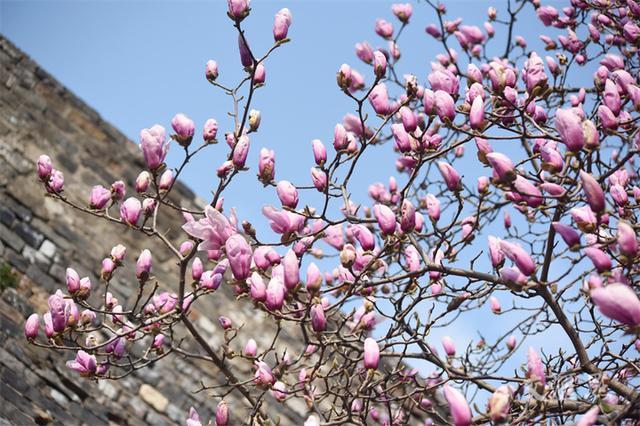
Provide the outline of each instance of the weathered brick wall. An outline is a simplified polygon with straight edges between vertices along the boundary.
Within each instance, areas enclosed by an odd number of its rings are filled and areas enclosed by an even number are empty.
[[[50,155],[56,167],[64,172],[67,197],[86,204],[90,186],[97,184],[107,186],[116,179],[123,179],[132,193],[135,178],[144,165],[138,147],[7,40],[0,36],[0,266],[10,265],[17,281],[0,283],[3,290],[0,296],[0,373],[1,379],[0,424],[133,424],[183,424],[187,410],[193,404],[205,419],[212,419],[216,401],[203,392],[193,394],[201,379],[210,386],[222,380],[211,364],[169,357],[149,368],[138,371],[122,380],[94,382],[80,378],[65,367],[63,362],[74,357],[72,353],[62,353],[27,345],[22,330],[24,319],[33,312],[45,313],[47,297],[58,288],[64,287],[65,267],[72,266],[83,276],[88,275],[100,291],[99,263],[114,244],[121,243],[127,246],[129,263],[125,272],[117,277],[133,277],[132,263],[142,248],[151,248],[154,256],[154,273],[167,288],[177,288],[176,272],[168,251],[156,242],[151,242],[119,227],[94,220],[45,196],[35,176],[34,162],[42,152]],[[223,337],[215,319],[234,296],[226,289],[199,303],[193,317],[214,347],[218,348]],[[271,338],[264,315],[250,305],[234,302],[234,309],[223,311],[237,324],[243,324],[263,348]],[[283,424],[301,424],[306,416],[306,407],[288,405],[277,408]],[[197,207],[200,203],[189,189],[179,183],[174,188],[172,202],[189,207]],[[115,279],[112,290],[120,300],[131,300],[137,290],[137,283]],[[234,393],[230,398],[237,424],[246,418],[245,404]],[[182,219],[177,215],[160,217],[161,223],[167,223],[171,238],[175,238]],[[240,350],[245,341],[238,341],[236,350]]]

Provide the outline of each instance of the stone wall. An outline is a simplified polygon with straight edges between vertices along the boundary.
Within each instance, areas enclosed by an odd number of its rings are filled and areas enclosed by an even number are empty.
[[[32,312],[43,313],[47,308],[47,297],[57,289],[64,287],[65,267],[72,266],[83,276],[88,275],[100,291],[99,262],[115,244],[123,243],[128,249],[126,272],[117,276],[133,277],[132,264],[142,248],[150,248],[154,256],[154,274],[169,288],[177,288],[177,273],[169,253],[165,248],[119,226],[98,221],[46,197],[36,178],[34,162],[42,152],[50,155],[56,167],[64,172],[67,197],[86,204],[90,187],[99,183],[108,187],[115,179],[123,179],[131,193],[135,178],[144,165],[138,147],[7,40],[0,36],[0,268],[6,269],[0,276],[0,359],[1,393],[0,424],[28,425],[33,424],[95,425],[184,424],[187,411],[193,404],[205,420],[212,419],[217,401],[205,392],[193,393],[201,380],[210,386],[223,380],[212,365],[171,356],[122,380],[93,382],[70,372],[63,364],[74,355],[31,346],[23,338],[23,322]],[[226,289],[198,303],[192,315],[214,348],[221,346],[222,334],[216,319],[222,307],[230,303],[234,296]],[[236,324],[243,324],[263,348],[271,337],[262,313],[253,309],[252,305],[234,302],[234,311],[224,310]],[[286,405],[277,408],[283,424],[303,424],[307,407]],[[171,200],[186,207],[195,208],[201,204],[189,189],[177,182]],[[137,290],[137,283],[115,279],[111,290],[121,300],[131,300]],[[238,425],[246,418],[245,403],[234,393],[228,398]],[[175,239],[182,220],[176,212],[174,217],[162,216],[159,223],[168,224],[169,237]],[[238,341],[236,351],[245,343]]]

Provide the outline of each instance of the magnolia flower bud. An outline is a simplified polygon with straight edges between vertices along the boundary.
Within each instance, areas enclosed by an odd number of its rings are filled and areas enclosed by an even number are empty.
[[[66,279],[67,289],[70,294],[73,295],[80,290],[80,278],[78,274],[75,270],[71,268],[67,268],[66,273]]]
[[[456,389],[446,384],[443,386],[444,394],[446,400],[449,405],[450,413],[455,426],[471,426],[472,415],[471,410],[464,396]]]
[[[517,343],[516,338],[515,336],[511,335],[510,335],[507,340],[506,343],[507,348],[511,351],[515,349]]]
[[[45,155],[41,155],[38,159],[37,164],[37,171],[39,178],[43,181],[47,181],[53,169],[51,160],[49,156]]]
[[[387,59],[385,55],[381,51],[377,50],[373,53],[373,67],[375,75],[379,78],[385,77],[387,66]]]
[[[618,222],[617,235],[617,240],[620,251],[622,253],[630,259],[634,259],[637,254],[639,250],[639,246],[636,234],[633,228],[629,223],[622,221]]]
[[[203,137],[204,141],[209,143],[215,141],[217,136],[218,128],[218,124],[216,120],[210,117],[205,123],[203,129]]]
[[[58,333],[62,332],[66,328],[67,322],[67,317],[65,313],[65,309],[66,305],[62,294],[57,292],[57,293],[49,297],[48,302],[49,311],[51,318],[51,322],[54,333]]]
[[[377,220],[379,226],[384,235],[391,235],[395,233],[396,227],[396,218],[395,214],[388,206],[381,204],[376,204],[373,208],[374,214]]]
[[[265,304],[267,308],[274,311],[282,308],[284,300],[285,294],[285,287],[283,283],[280,279],[276,278],[272,278],[269,282],[266,291]]]
[[[138,199],[130,197],[121,205],[120,210],[120,216],[122,221],[132,226],[136,226],[142,209],[142,205]]]
[[[261,112],[257,110],[253,109],[249,112],[248,123],[249,121],[249,127],[250,131],[254,132],[258,130],[260,124],[261,118]]]
[[[275,176],[275,154],[273,150],[269,150],[266,148],[262,148],[259,154],[258,170],[259,170],[258,176],[260,181],[267,184],[273,180]]]
[[[142,282],[146,281],[149,277],[151,271],[152,265],[152,257],[151,253],[148,249],[144,249],[141,253],[137,260],[136,267],[136,276],[138,280]]]
[[[172,170],[167,170],[161,175],[160,180],[158,186],[159,190],[163,191],[167,191],[170,190],[173,184],[174,179],[173,172]]]
[[[508,414],[510,409],[513,391],[509,385],[502,385],[493,393],[488,402],[488,406],[489,416],[492,421],[496,423],[504,422],[508,418]]]
[[[228,4],[228,14],[230,18],[238,22],[242,21],[245,17],[249,15],[250,10],[249,5],[249,0],[227,0]]]
[[[389,99],[386,85],[383,83],[378,83],[371,91],[368,98],[376,114],[384,116],[390,111]]]
[[[250,246],[241,234],[232,234],[227,240],[225,244],[225,249],[232,273],[235,279],[241,281],[246,279],[249,277],[252,257],[252,251]]]
[[[527,377],[532,381],[535,387],[540,388],[544,388],[546,383],[546,379],[545,370],[541,360],[538,354],[533,347],[530,347],[528,351],[527,373]]]
[[[295,209],[298,203],[298,192],[296,188],[293,184],[285,180],[279,181],[276,188],[277,194],[283,206]]]
[[[246,161],[249,149],[250,143],[249,137],[245,135],[242,135],[233,149],[232,161],[233,165],[236,169],[240,169],[244,168]]]
[[[195,126],[194,122],[183,113],[179,113],[172,118],[171,123],[173,130],[177,133],[173,136],[178,142],[181,145],[185,147],[190,144],[195,132]]]
[[[113,271],[115,270],[116,266],[115,262],[109,257],[104,259],[103,258],[101,269],[101,278],[106,281],[110,281]]]
[[[217,62],[213,60],[208,60],[206,64],[205,71],[205,77],[210,81],[215,81],[219,75],[218,66]]]
[[[308,266],[306,272],[306,287],[309,292],[314,293],[318,292],[320,288],[323,281],[321,271],[315,263],[311,262]]]
[[[34,313],[28,317],[25,323],[24,327],[24,331],[25,337],[29,340],[33,340],[37,338],[39,332],[40,324],[40,320],[38,314]]]
[[[275,16],[273,29],[274,41],[278,42],[287,38],[288,30],[291,25],[292,21],[292,17],[291,12],[286,8],[282,8]]]
[[[583,190],[585,193],[587,201],[591,208],[595,212],[603,212],[605,208],[605,202],[604,193],[601,186],[595,178],[591,175],[581,170],[580,174]]]
[[[203,269],[204,267],[200,258],[197,257],[193,260],[192,265],[192,277],[194,281],[198,282],[202,276],[204,270]]]
[[[442,339],[442,343],[444,350],[448,357],[449,356],[455,356],[456,350],[454,342],[451,337],[445,335]]]
[[[284,270],[284,283],[287,289],[293,289],[298,283],[300,281],[299,276],[299,263],[298,258],[293,250],[289,250],[283,259],[282,263]]]
[[[369,337],[365,339],[364,344],[364,366],[366,369],[373,370],[377,369],[378,367],[380,356],[380,350],[378,344],[375,339]]]
[[[151,174],[147,171],[142,171],[137,177],[135,182],[135,186],[136,192],[141,193],[143,193],[147,191],[151,182],[152,178]]]
[[[317,139],[312,140],[312,147],[315,161],[318,166],[323,166],[327,159],[327,154],[326,149],[323,143]]]
[[[484,101],[480,96],[476,96],[472,103],[469,115],[469,122],[472,129],[478,130],[482,130],[484,127]]]
[[[49,192],[58,193],[62,191],[64,184],[64,176],[62,172],[53,168],[50,174],[47,184],[47,189]]]
[[[257,344],[255,340],[250,338],[247,342],[243,351],[243,354],[248,357],[255,357],[257,353]]]
[[[310,312],[311,320],[311,324],[314,331],[319,332],[326,330],[326,320],[322,304],[316,304],[311,307]]]
[[[580,247],[580,236],[576,230],[570,226],[557,222],[553,222],[552,225],[554,229],[562,238],[569,247],[570,249],[575,250]]]
[[[169,143],[165,143],[165,139],[166,135],[165,130],[161,125],[155,125],[148,129],[143,129],[140,134],[140,146],[147,165],[150,170],[156,170],[164,161],[169,149]]]
[[[256,85],[262,85],[265,83],[266,77],[266,70],[263,64],[261,63],[255,67],[253,82]]]
[[[311,176],[314,187],[320,192],[325,192],[327,188],[327,173],[322,170],[315,167],[310,168]]]
[[[232,322],[228,317],[224,316],[220,316],[218,319],[218,321],[221,327],[226,330],[230,329],[232,326]]]
[[[494,172],[494,176],[496,176],[498,181],[507,183],[513,181],[516,177],[515,169],[512,161],[505,155],[501,153],[494,152],[486,154],[486,158],[489,163],[493,168]]]
[[[216,421],[216,426],[228,426],[229,422],[229,416],[227,402],[222,399],[218,405],[217,404],[215,417]]]
[[[90,194],[90,207],[97,210],[104,210],[107,205],[111,200],[112,195],[110,190],[107,189],[100,185],[97,185],[92,187]]]
[[[618,283],[614,283],[603,287],[593,289],[590,294],[593,301],[599,309],[601,313],[607,317],[615,320],[631,327],[640,326],[640,301],[632,288],[624,284]]]
[[[460,176],[457,172],[450,164],[441,161],[437,163],[439,170],[445,181],[447,188],[451,191],[456,192],[460,190],[462,185]]]

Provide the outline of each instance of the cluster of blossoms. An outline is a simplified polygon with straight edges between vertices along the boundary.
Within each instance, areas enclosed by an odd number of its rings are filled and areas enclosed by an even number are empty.
[[[218,123],[213,117],[204,123],[201,144],[194,150],[196,124],[184,114],[174,116],[170,137],[160,124],[141,131],[139,144],[147,166],[134,182],[137,195],[127,197],[124,181],[94,186],[84,207],[65,197],[63,177],[45,154],[37,162],[38,175],[47,193],[62,202],[162,242],[179,261],[179,282],[158,284],[152,269],[152,253],[145,249],[138,255],[135,268],[139,291],[136,300],[119,303],[108,290],[108,284],[125,262],[126,248],[118,244],[102,262],[100,276],[107,290],[97,295],[89,279],[68,268],[65,293],[59,290],[49,298],[49,312],[27,318],[24,335],[36,345],[77,352],[67,366],[87,378],[118,378],[172,353],[208,359],[227,376],[229,387],[248,403],[250,423],[267,424],[270,416],[262,407],[263,398],[305,400],[310,410],[305,425],[451,423],[456,425],[577,421],[579,425],[632,421],[640,415],[640,368],[639,232],[640,192],[637,159],[640,149],[640,26],[640,5],[633,0],[573,0],[560,11],[537,1],[511,0],[505,17],[490,7],[483,27],[447,20],[446,5],[425,1],[439,19],[425,29],[443,48],[423,81],[410,73],[398,78],[401,33],[412,21],[412,4],[393,4],[394,21],[376,20],[375,31],[385,46],[375,49],[367,41],[356,44],[355,54],[370,71],[370,79],[346,63],[337,71],[337,86],[356,106],[334,128],[331,153],[319,138],[312,141],[311,187],[275,179],[275,151],[263,147],[258,153],[257,180],[279,198],[280,206],[263,206],[262,213],[279,242],[265,243],[252,224],[224,212],[222,195],[239,173],[246,172],[251,138],[260,130],[261,114],[250,107],[254,92],[266,83],[265,60],[288,40],[293,15],[285,8],[275,14],[272,47],[260,58],[250,48],[241,25],[250,14],[248,0],[228,0],[228,14],[237,30],[240,59],[246,75],[237,86],[222,85],[216,61],[206,62],[205,79],[233,99],[232,129],[223,136],[228,147],[210,203],[200,213],[182,209],[167,201],[174,182],[192,157],[217,143]],[[210,347],[190,318],[190,308],[225,285],[274,321],[274,343],[265,348],[226,315],[219,318],[225,347]],[[474,344],[442,337],[442,356],[429,334],[487,304],[487,315],[509,315],[504,330],[492,330]],[[348,186],[365,150],[391,149],[399,175],[368,187],[369,200],[357,203]],[[544,26],[554,27],[557,37],[539,36],[548,54],[544,58],[513,32],[515,20],[534,12]],[[156,228],[159,209],[177,209],[183,216],[185,241],[176,247]],[[173,338],[172,329],[180,323],[201,347],[201,354],[186,353]],[[518,349],[529,340],[562,332],[564,349],[530,344],[525,358]],[[279,349],[280,330],[285,322],[300,331],[300,348]],[[170,146],[177,143],[184,148],[184,161],[173,170],[164,163]],[[490,41],[497,43],[495,25],[506,27],[505,52],[489,58]],[[218,426],[230,423],[230,402],[220,398],[214,418]],[[253,376],[245,377],[229,365],[231,355],[252,366]],[[593,73],[593,84],[575,88],[569,83],[585,70]],[[303,205],[306,190],[321,194],[321,205]],[[186,424],[201,425],[200,415],[191,408]],[[470,183],[471,168],[488,171]],[[145,348],[141,357],[128,350],[135,344]],[[418,361],[432,370],[411,368]],[[230,349],[243,337],[243,348]],[[42,321],[46,339],[38,337]]]

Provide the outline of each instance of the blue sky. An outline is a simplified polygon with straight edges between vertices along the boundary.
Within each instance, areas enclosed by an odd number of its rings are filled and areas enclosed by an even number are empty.
[[[0,2],[0,31],[129,137],[137,142],[139,130],[159,122],[167,128],[174,113],[184,112],[196,121],[199,135],[204,120],[214,116],[221,124],[220,135],[231,128],[227,114],[231,107],[229,99],[204,80],[204,65],[208,59],[217,59],[220,69],[220,82],[231,86],[242,74],[235,32],[226,14],[226,1],[5,1]],[[258,152],[262,146],[276,150],[276,179],[287,179],[300,184],[310,184],[309,170],[313,163],[309,141],[317,137],[330,146],[334,125],[348,112],[353,112],[353,104],[336,88],[335,73],[342,63],[350,63],[371,81],[371,71],[354,56],[354,43],[367,40],[374,46],[387,46],[373,31],[375,19],[381,17],[399,25],[391,13],[389,1],[252,1],[252,14],[244,23],[251,46],[256,52],[263,52],[271,45],[273,16],[282,6],[292,10],[293,22],[289,34],[292,41],[281,48],[267,62],[267,85],[258,91],[254,107],[263,111],[261,130],[254,136],[248,164],[253,170],[240,176],[225,194],[225,207],[237,207],[240,218],[258,222],[263,220],[259,210],[263,204],[278,204],[274,190],[264,190],[255,177]],[[413,72],[423,83],[430,69],[429,63],[441,49],[423,30],[435,17],[427,5],[414,3],[414,17],[400,41],[402,58],[398,73]],[[209,192],[216,183],[215,170],[227,155],[227,145],[220,144],[205,151],[183,175],[183,180],[204,199],[210,199]],[[353,188],[359,201],[365,201],[367,184],[377,181],[385,182],[395,171],[390,145],[367,153],[367,166],[354,177]],[[485,21],[487,7],[493,5],[504,11],[504,1],[447,1],[448,19],[464,18],[465,23],[480,25]],[[433,335],[449,334],[463,341],[473,338],[478,325],[491,320],[487,307],[475,316]],[[535,44],[541,27],[529,10],[529,19],[520,20],[517,32]],[[504,50],[504,33],[497,27],[499,52]],[[169,163],[175,166],[178,150],[174,146]],[[474,170],[463,170],[468,175],[477,176],[479,172],[474,159]]]

